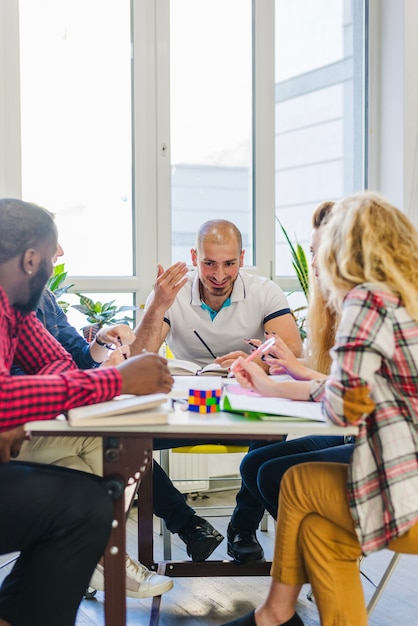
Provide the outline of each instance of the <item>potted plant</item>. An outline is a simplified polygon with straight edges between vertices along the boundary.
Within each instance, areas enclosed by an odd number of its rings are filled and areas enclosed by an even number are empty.
[[[131,324],[134,318],[124,315],[122,317],[118,316],[125,311],[132,311],[140,308],[134,305],[116,306],[114,300],[107,302],[96,301],[82,294],[77,293],[81,303],[71,306],[86,316],[87,320],[90,324],[82,328],[83,335],[87,341],[91,342],[95,337],[98,331],[102,326],[121,323]]]
[[[53,292],[56,298],[58,303],[66,314],[70,306],[71,305],[67,302],[59,299],[61,295],[67,292],[74,284],[63,286],[62,284],[65,280],[67,276],[67,273],[64,268],[64,263],[54,266],[52,275],[47,282],[46,287],[49,291]]]

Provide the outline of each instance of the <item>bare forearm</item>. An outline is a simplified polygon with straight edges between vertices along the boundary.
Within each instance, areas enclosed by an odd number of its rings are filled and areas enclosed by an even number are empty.
[[[278,397],[295,400],[301,400],[305,401],[309,400],[310,395],[311,381],[270,381],[271,383],[268,387],[268,389],[264,389],[264,394],[273,397]]]
[[[151,308],[144,312],[142,319],[134,331],[136,337],[135,341],[131,344],[130,349],[131,355],[141,354],[144,350],[157,353],[167,333],[163,329],[165,325],[164,322],[164,313]]]
[[[308,381],[326,378],[326,375],[320,372],[314,370],[308,367],[301,359],[296,359],[298,360],[294,361],[291,367],[285,366],[288,372],[295,380],[300,381]]]
[[[106,345],[102,346],[100,345],[94,340],[90,345],[90,354],[93,360],[97,363],[102,363],[107,357],[109,350]]]

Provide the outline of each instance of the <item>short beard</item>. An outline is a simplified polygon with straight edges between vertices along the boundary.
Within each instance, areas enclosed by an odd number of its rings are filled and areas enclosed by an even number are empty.
[[[29,287],[30,293],[29,300],[24,304],[16,304],[15,308],[25,315],[37,310],[44,288],[49,278],[49,276],[45,259],[43,259],[40,264],[37,272],[29,281]]]

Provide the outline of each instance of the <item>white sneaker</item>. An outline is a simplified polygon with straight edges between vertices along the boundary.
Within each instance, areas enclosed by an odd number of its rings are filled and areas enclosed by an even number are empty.
[[[173,585],[173,580],[169,577],[156,574],[128,555],[125,556],[126,571],[126,595],[135,598],[143,598],[157,596],[171,589]],[[102,565],[97,564],[88,586],[104,592],[104,569]]]

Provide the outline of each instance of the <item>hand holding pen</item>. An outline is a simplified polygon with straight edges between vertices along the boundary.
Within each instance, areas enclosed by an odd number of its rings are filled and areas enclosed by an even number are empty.
[[[273,346],[275,342],[275,338],[271,337],[264,342],[258,346],[256,348],[253,352],[244,359],[245,362],[249,362],[253,360],[257,357],[262,355],[267,352]],[[235,361],[230,368],[230,372],[227,377],[230,377],[234,375],[235,371],[239,369],[239,362]]]
[[[135,339],[135,335],[130,327],[126,324],[117,324],[112,326],[107,326],[100,329],[100,333],[98,345],[107,349],[108,353],[107,358],[104,362],[106,367],[114,366],[127,359],[130,355],[130,350],[129,346]]]
[[[244,339],[244,342],[248,345],[254,349],[258,349],[259,346],[262,345],[262,342],[261,342],[257,344],[253,341],[249,339]],[[272,358],[275,358],[275,355],[270,352],[265,355]],[[264,356],[263,355],[262,360],[264,360]],[[274,345],[274,344],[275,343],[271,344]]]

